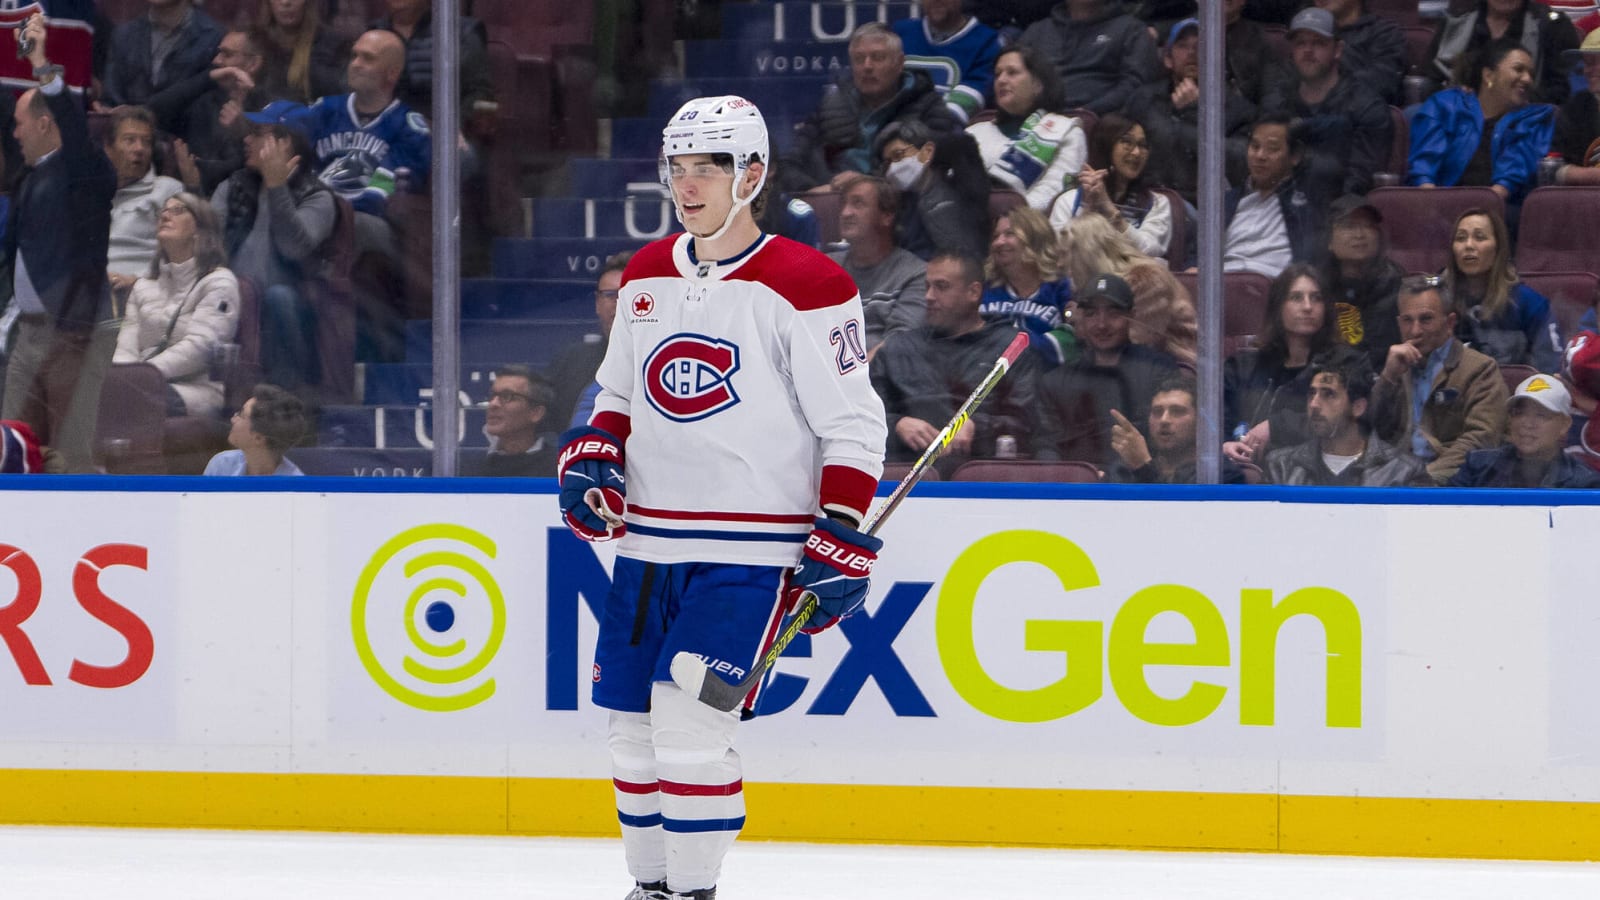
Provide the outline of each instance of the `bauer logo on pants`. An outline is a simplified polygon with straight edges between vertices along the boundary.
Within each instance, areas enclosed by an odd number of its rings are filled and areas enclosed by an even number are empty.
[[[679,422],[689,422],[705,418],[736,405],[740,399],[733,387],[732,377],[739,369],[739,352],[737,346],[728,342],[695,334],[677,334],[667,338],[652,351],[644,363],[645,392],[651,406],[667,418]]]
[[[395,535],[372,555],[357,580],[352,597],[351,624],[355,649],[370,678],[391,697],[417,709],[439,712],[463,710],[485,701],[496,692],[495,680],[484,673],[501,648],[506,626],[506,609],[502,591],[489,567],[495,562],[496,545],[483,533],[458,525],[440,523],[418,526]]]

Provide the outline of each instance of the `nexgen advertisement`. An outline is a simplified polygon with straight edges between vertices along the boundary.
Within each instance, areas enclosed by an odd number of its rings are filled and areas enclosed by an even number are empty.
[[[1587,574],[1600,508],[1319,503],[965,499],[930,491],[912,497],[889,524],[867,609],[834,630],[795,642],[779,665],[758,718],[741,726],[739,745],[751,783],[1328,797],[1600,802],[1600,724],[1591,687],[1600,682],[1600,616]],[[196,772],[571,780],[605,786],[605,713],[588,702],[597,610],[610,586],[611,550],[573,539],[560,524],[550,494],[150,493],[9,494],[10,521],[33,523],[0,533],[0,712],[0,769]],[[65,496],[74,506],[70,526],[57,514]]]

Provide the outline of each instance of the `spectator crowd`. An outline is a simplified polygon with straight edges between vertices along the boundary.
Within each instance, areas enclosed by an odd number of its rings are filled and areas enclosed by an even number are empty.
[[[1007,4],[924,0],[920,17],[859,24],[847,39],[848,64],[774,147],[772,215],[823,217],[816,237],[855,281],[864,302],[871,377],[889,412],[891,463],[914,460],[1017,330],[1029,334],[1029,353],[953,443],[945,475],[971,460],[1010,460],[1018,473],[1070,460],[1113,482],[1193,482],[1197,414],[1194,272],[1213,263],[1227,273],[1223,481],[1292,484],[1590,486],[1600,484],[1593,277],[1574,317],[1513,262],[1534,189],[1600,185],[1600,24],[1527,0],[1464,0],[1428,4],[1346,0],[1223,0],[1223,258],[1198,259],[1200,32],[1196,2],[1097,0]],[[41,16],[15,32],[38,84],[7,104],[5,249],[2,418],[69,472],[105,466],[94,436],[101,385],[113,364],[148,364],[161,374],[164,414],[217,451],[232,447],[226,471],[285,473],[287,445],[312,433],[319,406],[349,400],[355,364],[401,358],[415,202],[430,188],[433,24],[426,0],[372,0],[365,31],[327,0],[265,0],[225,28],[191,0],[153,0],[143,12],[98,31],[89,83],[50,55],[57,40]],[[601,335],[548,365],[501,365],[484,419],[491,449],[481,474],[548,475],[551,433],[585,416],[627,257],[606,260],[594,293]],[[1485,201],[1447,216],[1437,269],[1399,263],[1375,187],[1485,187]],[[495,107],[483,24],[460,19],[465,203],[471,207],[494,126],[478,113]]]

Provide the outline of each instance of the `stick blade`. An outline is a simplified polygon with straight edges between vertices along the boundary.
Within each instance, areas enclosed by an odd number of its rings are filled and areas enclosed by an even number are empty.
[[[670,663],[670,673],[673,680],[683,691],[693,697],[699,698],[710,671],[699,658],[686,651],[679,651],[673,657]]]
[[[739,706],[752,686],[739,687],[713,675],[700,659],[688,651],[678,651],[668,666],[672,679],[682,690],[702,703],[724,712],[730,712]]]

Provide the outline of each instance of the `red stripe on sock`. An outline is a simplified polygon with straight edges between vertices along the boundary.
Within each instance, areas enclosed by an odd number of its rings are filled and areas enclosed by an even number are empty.
[[[613,778],[614,787],[621,793],[640,795],[655,793],[659,790],[658,782],[642,783],[628,782]]]
[[[662,792],[669,795],[690,797],[701,796],[730,796],[742,792],[742,779],[731,783],[715,785],[680,783],[662,780],[658,783]]]

